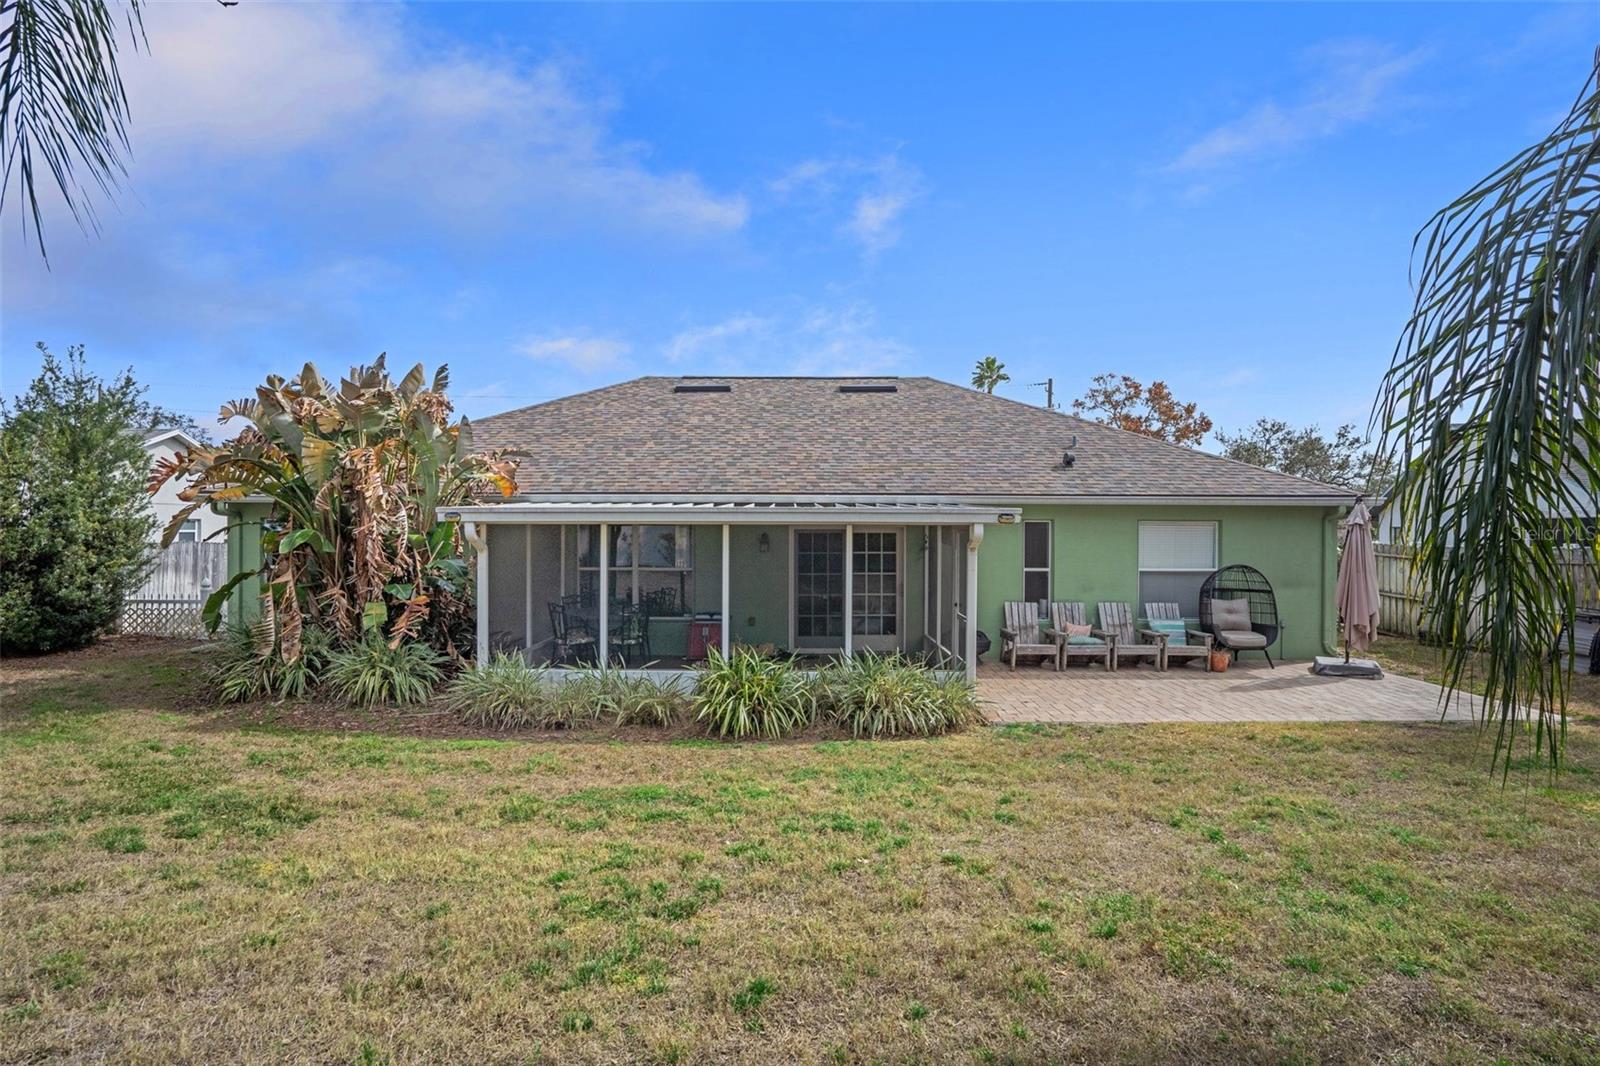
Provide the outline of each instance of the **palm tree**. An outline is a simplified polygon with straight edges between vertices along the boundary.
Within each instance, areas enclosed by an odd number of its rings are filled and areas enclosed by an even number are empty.
[[[1524,150],[1440,211],[1419,234],[1413,251],[1419,258],[1414,311],[1397,346],[1374,415],[1403,464],[1396,494],[1412,528],[1417,574],[1429,594],[1430,625],[1444,636],[1444,681],[1451,692],[1463,688],[1482,652],[1486,702],[1485,726],[1497,734],[1492,759],[1508,771],[1517,745],[1526,744],[1554,770],[1560,764],[1573,643],[1574,583],[1563,557],[1556,515],[1592,513],[1582,502],[1600,492],[1600,143],[1600,61],[1567,117],[1542,141]]]
[[[975,366],[971,379],[972,386],[992,395],[999,384],[1010,381],[1009,375],[1005,371],[1004,365],[991,355],[980,359]]]
[[[4,158],[0,205],[3,210],[15,171],[19,194],[27,204],[24,226],[30,218],[42,257],[46,252],[38,190],[42,170],[47,171],[76,220],[88,229],[96,224],[88,186],[108,195],[126,168],[128,106],[117,61],[120,22],[126,19],[126,31],[136,47],[144,43],[140,0],[125,0],[115,6],[107,0],[0,0],[0,153]]]

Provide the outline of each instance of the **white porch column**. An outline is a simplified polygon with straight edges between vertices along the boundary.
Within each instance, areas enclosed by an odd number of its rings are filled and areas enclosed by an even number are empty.
[[[843,653],[846,658],[852,657],[853,651],[853,525],[846,524],[844,534],[844,576]]]
[[[601,523],[599,527],[599,571],[597,647],[599,664],[602,669],[608,667],[609,605],[610,574],[609,569],[609,524]]]
[[[935,573],[933,586],[934,606],[934,626],[933,635],[935,644],[942,656],[950,654],[943,642],[942,616],[943,612],[943,582],[944,570],[942,558],[942,550],[944,538],[944,526],[935,526],[934,569]]]
[[[978,606],[978,575],[977,556],[983,537],[983,527],[981,523],[974,523],[971,528],[967,548],[967,572],[965,662],[967,679],[975,683],[977,675],[977,657],[976,650]]]
[[[479,528],[475,523],[463,523],[462,531],[465,539],[477,549],[476,578],[476,609],[475,662],[480,667],[487,664],[489,649],[489,566],[487,530]]]
[[[730,524],[724,523],[721,528],[721,553],[722,563],[720,639],[722,655],[726,658],[730,650],[731,615],[730,610]]]
[[[930,565],[932,558],[929,536],[931,527],[923,526],[922,563],[924,572],[922,593],[923,607],[923,639],[925,643],[930,638],[929,627],[931,615],[931,605],[932,583],[930,579]]]
[[[534,610],[533,595],[533,548],[532,525],[524,525],[525,539],[525,610],[524,615],[525,630],[523,658],[527,661],[531,661],[533,643],[532,639]]]

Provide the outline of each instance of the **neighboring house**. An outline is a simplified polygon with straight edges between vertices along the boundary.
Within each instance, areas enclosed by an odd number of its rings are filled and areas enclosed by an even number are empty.
[[[1559,513],[1553,509],[1546,507],[1547,525],[1533,532],[1538,536],[1557,540],[1567,546],[1577,548],[1592,544],[1600,527],[1600,503],[1577,477],[1565,477],[1564,481],[1573,505]],[[1406,543],[1406,516],[1403,512],[1398,498],[1392,498],[1373,509],[1374,543],[1389,545],[1402,545]]]
[[[1005,601],[1028,599],[1097,602],[1175,601],[1195,617],[1201,581],[1220,564],[1250,563],[1272,581],[1285,627],[1280,650],[1288,658],[1308,658],[1334,649],[1337,524],[1357,493],[1236,462],[929,378],[647,377],[487,418],[473,425],[478,446],[524,449],[518,498],[450,509],[478,547],[479,661],[491,648],[517,649],[534,662],[547,661],[556,647],[555,618],[564,595],[574,611],[591,611],[608,643],[624,603],[649,604],[650,660],[673,666],[708,644],[749,643],[820,653],[867,649],[933,653],[973,671],[979,629],[997,643]]]
[[[168,428],[153,430],[143,442],[152,467],[161,459],[171,458],[181,451],[186,451],[199,446],[199,442],[181,429]],[[216,541],[221,543],[228,521],[226,517],[207,508],[200,508],[184,522],[175,539],[179,542],[201,541],[216,535]],[[151,505],[158,521],[152,539],[159,542],[167,525],[185,505],[177,496],[183,485],[176,479],[164,483],[151,499]]]

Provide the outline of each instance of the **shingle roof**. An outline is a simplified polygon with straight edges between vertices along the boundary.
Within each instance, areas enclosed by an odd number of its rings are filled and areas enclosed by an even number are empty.
[[[929,378],[646,377],[485,418],[474,426],[477,447],[515,447],[529,453],[516,475],[523,493],[824,494],[936,495],[999,498],[1143,497],[1355,498],[1354,492],[1255,467]],[[727,385],[729,391],[674,391],[683,386]],[[1061,458],[1076,436],[1074,466],[1064,469]],[[862,386],[894,386],[894,391],[840,391]]]

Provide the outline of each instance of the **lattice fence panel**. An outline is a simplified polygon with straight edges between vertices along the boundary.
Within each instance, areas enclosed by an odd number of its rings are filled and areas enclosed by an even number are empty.
[[[202,622],[202,610],[206,598],[226,580],[226,544],[213,542],[181,542],[157,551],[150,573],[140,588],[125,600],[122,615],[117,628],[122,632],[190,639],[203,639],[208,635]]]

